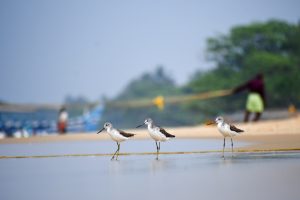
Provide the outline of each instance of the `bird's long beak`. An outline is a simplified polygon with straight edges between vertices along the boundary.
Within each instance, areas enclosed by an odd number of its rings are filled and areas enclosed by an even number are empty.
[[[104,130],[106,128],[102,128],[101,130],[96,133],[98,134]]]
[[[207,125],[211,125],[216,124],[216,122],[212,120],[209,120],[204,123]]]
[[[142,124],[137,126],[136,128],[138,128],[144,125],[145,123]]]

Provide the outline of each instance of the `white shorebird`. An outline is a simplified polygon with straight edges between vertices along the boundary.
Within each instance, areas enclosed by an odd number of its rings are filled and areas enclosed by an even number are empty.
[[[144,123],[136,127],[136,128],[140,127],[144,125],[147,125],[148,130],[149,134],[151,137],[155,142],[157,150],[157,155],[156,159],[158,159],[158,155],[160,150],[160,142],[164,142],[170,139],[175,137],[176,136],[171,134],[167,132],[166,131],[166,130],[160,127],[154,125],[153,120],[149,118],[147,118],[144,122]]]
[[[219,132],[223,135],[224,139],[223,148],[223,152],[222,157],[224,158],[225,140],[226,137],[230,137],[231,139],[232,153],[232,157],[233,155],[233,142],[232,138],[237,135],[238,135],[242,132],[244,132],[244,131],[238,128],[233,125],[229,124],[224,121],[223,117],[220,116],[215,119],[215,122],[217,125]]]
[[[122,142],[129,139],[131,137],[135,135],[136,134],[128,133],[124,132],[124,131],[113,128],[112,124],[108,122],[107,121],[104,125],[104,127],[96,134],[98,134],[104,130],[105,128],[106,130],[112,139],[113,140],[117,143],[117,147],[118,146],[116,151],[112,157],[111,159],[112,161],[115,157],[116,155],[116,160],[118,159],[120,147],[120,142]]]

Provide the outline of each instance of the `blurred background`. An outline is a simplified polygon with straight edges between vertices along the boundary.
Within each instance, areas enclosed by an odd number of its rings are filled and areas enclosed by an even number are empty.
[[[192,96],[222,90],[231,90],[260,73],[264,75],[266,98],[266,110],[261,119],[288,117],[289,113],[295,112],[300,103],[300,2],[293,0],[270,1],[266,0],[241,1],[237,0],[221,1],[212,0],[208,1],[172,1],[134,0],[124,1],[68,0],[41,1],[1,0],[0,8],[0,137],[24,137],[56,133],[93,132],[100,128],[105,121],[110,121],[119,128],[132,128],[144,121],[147,116],[165,126],[185,126],[196,125],[221,114],[235,121],[242,121],[247,96],[244,92],[233,95],[205,95],[200,98],[188,99]]]

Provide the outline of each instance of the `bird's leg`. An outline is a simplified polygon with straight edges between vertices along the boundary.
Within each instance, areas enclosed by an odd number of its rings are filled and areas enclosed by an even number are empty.
[[[224,159],[224,155],[225,143],[225,137],[224,137],[223,150],[222,158],[223,157]]]
[[[158,142],[158,149],[160,152],[160,144],[162,143]]]
[[[233,156],[233,141],[231,137],[231,141],[232,151],[232,158]]]
[[[116,143],[118,144],[118,148],[116,156],[116,160],[118,160],[119,153],[120,149],[120,143]]]
[[[158,155],[160,152],[160,144],[162,143],[158,142]],[[158,160],[158,157],[157,158]]]
[[[119,145],[117,141],[117,145],[118,147],[116,151],[112,157],[111,160],[113,160],[115,156],[119,149]]]
[[[158,143],[157,145],[157,141],[155,141],[157,150],[157,153],[156,160],[158,160],[159,148]]]

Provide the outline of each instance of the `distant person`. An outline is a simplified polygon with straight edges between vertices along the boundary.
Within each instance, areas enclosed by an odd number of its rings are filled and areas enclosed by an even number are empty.
[[[254,117],[253,121],[258,121],[260,118],[264,110],[266,103],[265,93],[264,80],[263,74],[257,74],[254,78],[239,86],[234,89],[233,92],[235,94],[240,92],[244,90],[248,90],[249,92],[247,99],[246,105],[246,109],[244,118],[244,122],[248,122],[249,121],[249,117],[251,113],[255,113],[255,117]]]
[[[59,112],[58,121],[57,125],[58,131],[61,134],[63,134],[67,132],[67,128],[68,114],[65,107],[62,107]]]

